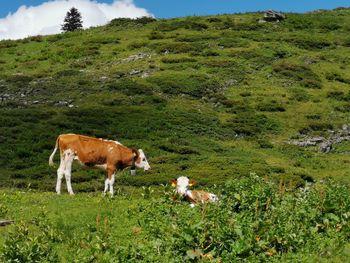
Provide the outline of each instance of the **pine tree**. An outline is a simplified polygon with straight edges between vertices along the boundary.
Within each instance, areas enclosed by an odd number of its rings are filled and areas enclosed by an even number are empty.
[[[64,23],[61,28],[63,32],[69,32],[77,30],[82,28],[82,18],[80,13],[77,8],[72,7],[67,13],[65,19],[64,18]]]

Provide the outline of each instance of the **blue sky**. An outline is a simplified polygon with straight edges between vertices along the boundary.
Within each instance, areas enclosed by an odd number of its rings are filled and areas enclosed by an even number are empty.
[[[192,15],[202,15],[226,13],[231,13],[272,9],[284,11],[303,12],[318,9],[330,9],[341,6],[346,7],[350,7],[350,0],[295,0],[291,1],[285,0],[172,0],[134,0],[135,5],[146,9],[157,17],[162,18],[174,17]],[[21,0],[0,0],[0,17],[5,17],[10,12],[14,13],[21,5],[32,6],[38,5],[48,0],[29,0],[25,1]],[[110,3],[114,0],[96,0],[100,2]]]

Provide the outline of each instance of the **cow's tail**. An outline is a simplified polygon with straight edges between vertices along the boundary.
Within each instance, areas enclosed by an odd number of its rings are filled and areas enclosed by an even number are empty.
[[[49,158],[49,166],[54,167],[54,164],[53,159],[56,152],[58,148],[59,138],[59,136],[56,140],[55,148],[54,149],[52,153]]]

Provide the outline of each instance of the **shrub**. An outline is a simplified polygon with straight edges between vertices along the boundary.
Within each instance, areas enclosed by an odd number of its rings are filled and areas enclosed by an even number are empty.
[[[7,48],[16,47],[18,44],[18,42],[11,40],[4,40],[0,41],[0,48]]]
[[[326,74],[326,79],[329,80],[334,81],[338,81],[343,83],[350,84],[350,79],[345,78],[338,73],[334,72],[331,72]]]
[[[310,96],[304,89],[298,88],[300,89],[296,88],[293,88],[292,92],[291,99],[295,100],[299,102],[306,102],[310,100]]]
[[[274,100],[266,102],[260,103],[259,103],[256,108],[260,111],[273,112],[284,112],[285,110],[284,106],[276,101]]]
[[[248,40],[236,37],[234,38],[222,38],[218,43],[218,45],[223,47],[226,48],[234,48],[243,47],[247,47],[249,46],[249,42]]]
[[[109,84],[108,86],[109,90],[116,91],[121,91],[127,95],[138,95],[143,94],[150,95],[153,93],[152,88],[149,84],[131,79],[127,78],[125,78]]]
[[[265,139],[258,139],[257,141],[260,148],[265,149],[269,149],[273,148],[273,144],[269,141]]]
[[[335,110],[339,112],[347,113],[350,112],[350,103],[346,103],[346,104],[339,105],[334,107]]]
[[[321,132],[334,129],[333,128],[333,125],[329,123],[321,122],[313,122],[306,127],[299,130],[300,133],[303,134],[307,134],[311,132]]]
[[[193,30],[200,31],[208,28],[208,26],[204,23],[195,21],[190,19],[185,20],[181,20],[175,19],[174,20],[162,21],[162,22],[158,24],[157,29],[159,31],[172,31],[183,28]]]
[[[166,93],[173,94],[186,94],[195,97],[200,98],[204,96],[209,93],[214,92],[220,89],[220,84],[216,79],[206,75],[202,74],[174,73],[166,74],[155,76],[149,77],[148,81],[158,86],[161,91]]]
[[[308,37],[296,37],[291,39],[285,40],[293,44],[300,48],[308,50],[318,50],[328,48],[332,46],[332,43],[327,39],[316,37],[306,36]]]
[[[192,57],[182,56],[168,56],[164,57],[160,60],[164,63],[170,64],[177,63],[181,63],[194,62],[198,61],[196,59]]]
[[[300,14],[292,14],[287,16],[289,17],[283,22],[284,26],[290,29],[295,30],[306,30],[311,28],[314,27],[314,20],[308,16]]]
[[[166,42],[162,43],[158,43],[150,44],[149,47],[155,50],[159,53],[169,52],[174,54],[181,53],[187,53],[193,51],[201,51],[204,47],[202,44],[198,43],[177,42],[176,42]]]
[[[5,262],[59,262],[58,256],[55,250],[54,250],[51,242],[49,242],[51,237],[49,235],[50,233],[46,231],[49,226],[45,226],[41,223],[40,227],[42,232],[39,234],[34,234],[29,228],[26,224],[22,223],[17,225],[14,231],[9,233],[9,237],[5,241],[4,245],[0,254],[0,258]]]
[[[201,55],[207,57],[214,56],[218,56],[221,54],[216,51],[211,49],[206,49],[202,51]]]
[[[215,17],[211,17],[206,20],[210,23],[217,23],[222,22],[221,18]]]
[[[342,91],[331,91],[327,93],[327,97],[330,98],[332,98],[338,100],[343,100],[344,96],[344,92]]]
[[[262,114],[257,114],[253,112],[241,112],[224,124],[224,127],[229,129],[238,135],[245,136],[255,136],[261,134],[268,133],[275,133],[278,129],[278,124],[274,121]]]
[[[278,63],[273,65],[273,71],[284,77],[286,77],[295,81],[299,81],[300,85],[307,88],[321,88],[322,86],[320,79],[308,66],[282,62],[283,63]]]
[[[166,35],[161,33],[157,31],[152,31],[149,36],[148,35],[149,40],[155,40],[162,39],[166,38]]]
[[[118,255],[122,261],[128,258],[136,258],[141,261],[151,261],[160,262],[170,260],[174,262],[204,262],[208,260],[225,262],[246,261],[258,262],[274,260],[278,262],[285,256],[300,252],[315,251],[325,240],[332,240],[338,243],[339,248],[346,244],[349,219],[350,200],[349,195],[349,189],[345,186],[330,182],[319,184],[289,192],[283,180],[278,184],[260,178],[253,174],[245,178],[228,181],[221,190],[220,203],[213,205],[199,205],[192,209],[189,205],[174,197],[169,188],[164,189],[163,199],[151,199],[146,203],[141,204],[135,211],[130,211],[131,216],[137,215],[139,219],[139,227],[143,229],[146,242],[132,247],[119,248]]]
[[[129,49],[131,50],[138,49],[144,47],[145,47],[149,44],[148,43],[147,41],[135,41],[131,43],[128,46]]]
[[[155,22],[156,20],[155,18],[149,17],[143,16],[145,17],[135,18],[137,19],[125,18],[118,18],[112,19],[108,25],[108,26],[115,27],[130,27],[138,25],[142,25],[143,26],[150,23]]]
[[[250,97],[252,95],[250,91],[244,91],[239,94],[239,95],[243,97]]]

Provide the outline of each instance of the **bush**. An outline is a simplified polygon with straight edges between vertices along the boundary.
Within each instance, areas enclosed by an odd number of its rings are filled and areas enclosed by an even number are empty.
[[[339,105],[334,107],[335,110],[339,112],[346,113],[350,112],[350,103],[346,103],[346,104]]]
[[[214,56],[218,56],[221,54],[216,51],[211,49],[206,49],[202,51],[201,55],[207,57]]]
[[[162,39],[166,38],[166,35],[161,33],[157,31],[152,31],[149,36],[148,35],[149,40],[155,40]]]
[[[321,122],[313,122],[306,127],[299,130],[300,133],[303,134],[307,134],[311,132],[323,132],[328,130],[332,130],[333,129],[333,125],[329,123]]]
[[[146,41],[135,41],[131,43],[128,46],[129,49],[132,50],[142,48],[147,46],[148,44],[148,42]]]
[[[318,50],[322,49],[329,48],[332,46],[332,43],[327,39],[316,37],[306,36],[308,37],[296,37],[291,39],[285,40],[288,41],[290,43],[292,43],[298,47],[303,49],[310,50]]]
[[[127,95],[131,96],[132,95],[139,95],[141,94],[146,95],[150,95],[153,93],[152,88],[148,83],[141,82],[133,79],[125,78],[109,84],[108,86],[109,90],[114,91],[121,91]]]
[[[154,43],[149,45],[149,47],[155,50],[157,51],[155,52],[161,53],[168,52],[176,54],[181,53],[188,53],[192,51],[201,51],[204,47],[202,44],[198,43],[177,42],[176,42],[165,42],[161,43]]]
[[[273,71],[284,77],[286,77],[292,80],[297,81],[299,82],[301,86],[308,88],[321,88],[322,84],[320,79],[308,66],[282,62],[283,63],[278,63],[273,65]]]
[[[204,23],[195,21],[191,19],[183,20],[173,19],[175,20],[162,21],[162,22],[158,24],[157,29],[159,31],[172,31],[183,28],[193,30],[200,31],[208,28],[208,26]]]
[[[273,144],[269,141],[265,139],[258,139],[257,141],[260,148],[265,149],[269,149],[273,148]]]
[[[350,79],[345,78],[339,74],[335,72],[331,72],[326,74],[326,79],[329,80],[334,81],[338,81],[343,83],[350,84]]]
[[[39,227],[42,232],[40,234],[34,233],[29,228],[26,224],[22,223],[17,225],[14,231],[10,232],[9,236],[5,241],[4,245],[0,253],[0,258],[5,262],[59,262],[58,256],[56,252],[53,248],[52,242],[49,242],[53,239],[57,239],[59,237],[54,237],[55,234],[51,235],[51,227],[42,223],[41,222]],[[43,218],[39,219],[43,221]]]
[[[194,58],[185,56],[166,56],[161,59],[162,62],[167,64],[180,63],[194,62],[198,61]]]
[[[271,112],[284,112],[285,110],[284,106],[276,101],[274,100],[271,101],[258,104],[256,108],[260,111]]]
[[[136,258],[141,261],[149,261],[160,262],[164,261],[181,262],[187,261],[204,262],[208,260],[225,262],[246,261],[258,262],[274,260],[279,262],[283,256],[301,252],[308,258],[308,251],[317,251],[321,243],[332,240],[337,243],[340,249],[346,243],[349,219],[350,200],[349,195],[349,189],[345,186],[330,182],[319,184],[289,192],[283,180],[278,184],[262,179],[253,174],[245,178],[228,181],[221,190],[220,203],[213,205],[200,205],[193,209],[186,203],[173,197],[173,192],[165,188],[163,198],[151,200],[139,206],[135,211],[131,211],[131,216],[137,215],[139,219],[139,226],[144,232],[146,242],[132,247],[124,247],[118,251],[118,255],[124,260],[128,258]]]
[[[218,91],[220,88],[220,84],[216,79],[204,74],[196,74],[178,73],[174,73],[155,76],[149,77],[148,80],[153,84],[157,85],[162,92],[172,94],[186,94],[195,97],[200,98],[204,96],[209,93]]]
[[[249,41],[245,39],[234,37],[236,38],[222,38],[218,43],[218,45],[223,47],[226,48],[233,48],[244,47],[248,47],[249,45]]]
[[[112,19],[108,25],[108,26],[115,27],[130,27],[138,25],[142,25],[143,26],[150,23],[157,21],[155,18],[149,17],[143,16],[145,17],[135,18],[137,19],[125,18],[118,18]]]
[[[241,112],[224,124],[224,127],[231,130],[238,135],[245,136],[255,136],[261,134],[268,133],[266,132],[273,133],[278,130],[278,126],[276,122],[270,119],[262,114],[257,114],[253,112]]]

